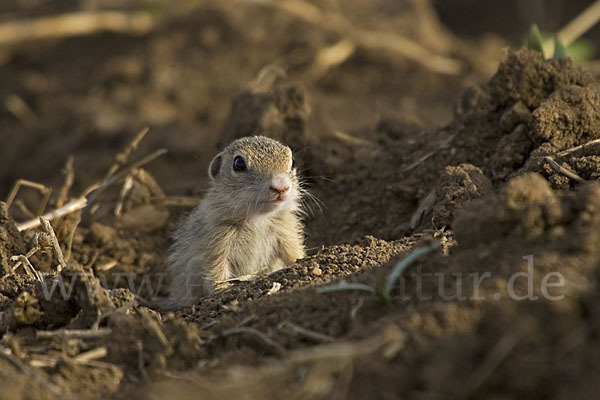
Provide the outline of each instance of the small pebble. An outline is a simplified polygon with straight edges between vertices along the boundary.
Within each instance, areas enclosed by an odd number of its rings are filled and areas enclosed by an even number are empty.
[[[312,269],[312,274],[316,276],[321,276],[322,274],[322,270],[318,267],[316,267]]]

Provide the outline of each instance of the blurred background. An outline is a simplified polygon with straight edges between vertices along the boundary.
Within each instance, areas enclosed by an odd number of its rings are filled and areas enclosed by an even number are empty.
[[[168,194],[188,194],[204,186],[207,161],[214,155],[233,98],[251,84],[265,66],[275,65],[306,89],[306,146],[313,146],[339,132],[356,137],[368,137],[382,120],[392,119],[408,132],[429,129],[448,123],[462,91],[489,78],[508,47],[521,47],[532,23],[537,23],[543,34],[553,35],[593,2],[581,0],[482,1],[478,0],[329,0],[313,1],[239,0],[225,1],[177,0],[2,0],[0,8],[0,198],[4,198],[17,178],[26,178],[52,186],[63,180],[61,171],[69,155],[75,156],[75,192],[98,180],[117,154],[144,125],[151,131],[141,144],[141,155],[162,146],[170,152],[147,167]],[[592,61],[599,42],[600,28],[594,27],[575,43],[583,63]]]

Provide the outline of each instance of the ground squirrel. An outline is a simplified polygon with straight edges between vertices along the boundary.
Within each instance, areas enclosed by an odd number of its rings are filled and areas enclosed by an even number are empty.
[[[301,209],[300,200],[302,192],[296,172],[295,161],[291,149],[275,140],[262,136],[240,138],[231,143],[210,162],[208,173],[212,184],[202,201],[182,222],[175,232],[174,241],[166,264],[172,280],[168,306],[188,306],[194,304],[200,297],[210,294],[216,282],[254,273],[260,270],[272,271],[290,264],[304,256],[303,227],[300,218]]]

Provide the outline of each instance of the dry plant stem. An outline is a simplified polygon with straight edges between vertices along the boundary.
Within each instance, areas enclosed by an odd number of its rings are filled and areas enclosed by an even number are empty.
[[[585,179],[582,178],[573,172],[568,170],[560,165],[550,157],[544,157],[544,161],[545,161],[558,173],[578,183],[584,183]]]
[[[130,191],[133,186],[133,178],[131,174],[126,177],[125,182],[124,182],[120,192],[118,201],[115,207],[114,214],[116,217],[120,217],[122,213],[122,211],[123,205],[125,198]]]
[[[65,180],[61,188],[58,193],[58,197],[56,201],[56,207],[59,208],[64,205],[68,198],[68,194],[74,182],[74,166],[73,168],[74,156],[69,156],[65,164],[64,171],[65,176]]]
[[[42,278],[39,272],[35,269],[26,256],[22,255],[19,258],[21,263],[24,267],[28,275],[34,279],[39,280],[37,281],[42,281]]]
[[[300,18],[309,23],[337,33],[354,42],[359,46],[370,50],[385,51],[413,61],[432,71],[443,74],[456,75],[462,70],[459,62],[453,59],[435,54],[414,41],[405,37],[391,33],[376,32],[355,28],[344,18],[340,15],[324,11],[313,5],[301,0],[246,0],[245,3],[258,4],[278,9]]]
[[[168,196],[166,197],[158,198],[153,200],[153,204],[155,202],[159,204],[167,206],[188,207],[194,207],[198,205],[202,197],[190,196]]]
[[[27,207],[22,200],[18,199],[17,199],[13,202],[13,206],[17,208],[19,210],[26,216],[30,219],[31,219],[35,218],[35,214],[27,208]]]
[[[63,398],[65,397],[65,395],[60,388],[51,382],[41,376],[34,371],[18,358],[12,354],[10,350],[1,345],[0,346],[0,355],[9,361],[14,365],[22,372],[28,376],[37,383],[46,388],[54,394]]]
[[[253,314],[243,319],[243,320],[236,324],[236,328],[242,327],[250,322],[254,321],[257,317]]]
[[[96,267],[95,270],[98,272],[104,272],[108,271],[116,266],[119,263],[115,260],[110,260],[112,261],[107,262]]]
[[[128,302],[122,306],[112,311],[104,313],[98,316],[96,320],[92,325],[91,329],[92,331],[96,331],[100,330],[99,325],[108,317],[115,314],[124,312],[135,305],[136,302],[135,299]],[[107,328],[101,328],[104,329],[109,329]]]
[[[67,253],[65,257],[65,261],[68,262],[70,259],[72,250],[72,246],[74,238],[74,235],[76,231],[77,227],[81,221],[81,216],[78,216],[76,220],[74,221],[70,231],[69,238],[68,246],[67,249]]]
[[[79,330],[62,329],[50,331],[36,331],[36,339],[50,339],[58,337],[62,338],[93,339],[97,339],[112,335],[112,330],[109,328],[97,328],[99,329]]]
[[[44,196],[42,201],[37,212],[38,216],[42,214],[44,211],[49,199],[52,192],[52,189],[41,184],[31,181],[23,179],[18,179],[13,186],[7,198],[6,202],[9,207],[12,203],[21,187],[22,186],[27,186],[39,190],[42,194]]]
[[[141,316],[144,321],[144,323],[155,335],[159,340],[166,350],[170,351],[171,347],[169,342],[157,321],[152,318],[148,313],[148,312],[142,309],[137,309],[138,314]]]
[[[50,221],[64,216],[76,211],[83,209],[87,204],[87,200],[84,196],[70,201],[63,206],[47,213],[42,216],[43,219]],[[40,221],[38,217],[24,222],[16,224],[19,231],[23,231],[29,229],[34,228],[40,225]]]
[[[45,232],[51,237],[53,250],[58,260],[59,264],[57,268],[57,272],[61,272],[63,268],[66,268],[66,263],[61,249],[58,240],[52,227],[50,224],[50,222],[42,217],[40,217],[40,222]]]
[[[131,154],[136,150],[138,146],[141,141],[149,131],[149,127],[145,127],[140,130],[126,148],[120,153],[115,156],[115,160],[114,164],[110,167],[104,177],[104,181],[111,177],[117,170],[126,164]]]
[[[0,23],[0,44],[9,45],[15,45],[24,41],[87,35],[103,31],[141,35],[147,33],[153,29],[155,25],[153,18],[146,12],[128,13],[114,11],[100,11],[96,12],[77,12],[26,20]]]
[[[561,157],[563,157],[567,155],[577,151],[586,149],[588,147],[593,146],[597,144],[600,144],[600,139],[596,139],[591,141],[590,141],[581,145],[576,146],[566,150],[556,153],[556,156]]]
[[[352,41],[347,39],[343,39],[333,45],[324,48],[319,51],[316,56],[312,68],[311,75],[313,80],[316,80],[332,68],[337,66],[343,63],[354,54],[357,45]]]
[[[351,145],[354,145],[360,147],[372,148],[376,148],[377,146],[375,143],[364,139],[358,138],[348,134],[341,131],[334,131],[332,135],[336,138],[341,140]]]
[[[39,121],[39,117],[25,101],[19,96],[15,94],[11,94],[4,99],[4,105],[8,111],[14,115],[23,125],[24,127],[28,128],[35,124],[35,123]]]
[[[89,194],[87,208],[93,204],[97,199],[99,195],[111,185],[116,182],[130,174],[134,169],[137,169],[150,162],[162,155],[168,152],[166,149],[159,149],[147,156],[138,161],[107,179],[102,182],[103,183],[93,185],[85,191],[86,195]]]
[[[286,327],[295,333],[314,340],[321,342],[331,342],[335,340],[331,336],[310,330],[294,324],[288,321],[284,321],[278,325],[278,329]]]
[[[434,150],[426,154],[413,163],[407,167],[400,171],[400,176],[403,176],[418,166],[423,163],[434,155],[440,150],[448,146],[457,134],[455,133],[450,136],[443,142]]]
[[[600,20],[600,1],[597,0],[593,3],[558,32],[557,36],[566,47],[586,32]]]
[[[35,357],[31,357],[29,360],[29,364],[31,367],[40,368],[54,368],[58,362],[60,360],[56,357],[48,356],[37,356]]]
[[[351,320],[355,320],[358,313],[358,312],[363,305],[364,301],[364,297],[359,297],[357,304],[352,307],[350,311],[350,316]]]
[[[403,344],[405,339],[403,332],[393,325],[384,328],[382,333],[373,336],[358,342],[340,342],[320,345],[307,349],[298,350],[290,353],[287,359],[291,362],[297,364],[302,364],[313,361],[344,358],[351,359],[371,354],[392,344]]]
[[[263,343],[274,350],[278,355],[282,355],[285,353],[285,349],[279,344],[265,335],[259,331],[253,328],[247,327],[239,327],[225,330],[221,333],[220,337],[224,337],[233,335],[238,334],[246,334],[254,337],[258,339]]]
[[[22,255],[17,256],[11,257],[11,261],[16,259],[17,261],[13,267],[11,269],[11,273],[15,271],[18,267],[22,265],[22,261],[21,259]],[[37,245],[30,249],[24,257],[28,259],[38,252],[40,249],[39,245]]]
[[[410,221],[410,225],[411,229],[415,229],[419,226],[422,221],[423,217],[432,209],[435,204],[436,196],[436,192],[434,187],[426,197],[422,199],[417,209],[411,217]]]
[[[98,366],[98,365],[93,363],[98,363],[97,358],[103,358],[107,355],[107,351],[106,347],[100,347],[80,354],[71,359],[74,363],[87,365]],[[29,364],[34,367],[43,368],[54,368],[59,361],[59,357],[45,356],[39,356],[30,360]],[[101,363],[109,365],[111,365],[107,363]]]
[[[77,363],[82,363],[84,364],[97,359],[106,357],[107,353],[107,347],[102,346],[77,355],[72,360]]]

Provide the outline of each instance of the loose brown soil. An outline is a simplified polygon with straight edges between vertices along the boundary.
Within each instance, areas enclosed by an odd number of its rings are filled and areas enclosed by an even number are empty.
[[[597,289],[600,261],[600,143],[600,102],[594,77],[568,60],[545,60],[530,50],[507,51],[497,65],[498,39],[467,44],[444,29],[424,1],[397,9],[382,0],[366,14],[358,1],[349,1],[344,15],[355,26],[404,34],[437,54],[458,60],[462,68],[455,76],[433,72],[422,64],[386,52],[359,47],[340,65],[317,64],[321,50],[340,41],[339,34],[277,9],[243,3],[208,2],[200,7],[178,4],[171,10],[158,10],[160,23],[147,35],[134,36],[112,33],[32,42],[1,48],[0,99],[14,98],[0,112],[0,134],[5,144],[0,151],[0,193],[4,198],[17,178],[33,180],[54,188],[48,208],[58,208],[96,182],[117,162],[116,180],[88,195],[89,207],[51,222],[67,262],[62,272],[49,237],[38,228],[19,231],[16,224],[33,217],[41,198],[33,189],[23,188],[14,204],[0,206],[0,399],[108,398],[292,398],[539,399],[593,398],[598,390],[600,299]],[[163,265],[170,241],[169,232],[195,200],[206,186],[206,166],[220,145],[247,134],[266,134],[292,146],[312,199],[307,198],[306,239],[309,255],[285,270],[227,284],[189,309],[162,311],[153,300],[166,289]],[[381,290],[385,278],[402,257],[434,240],[441,241],[441,248],[410,265],[397,284],[391,302],[365,291],[318,292],[316,288],[338,282],[359,283]],[[76,6],[52,7],[43,1],[36,11],[16,1],[4,10],[14,18],[72,11]],[[122,155],[138,130],[147,125],[151,131],[128,157]],[[159,147],[169,153],[131,171],[127,167]],[[39,245],[29,259],[44,281],[16,261]],[[67,157],[73,155],[74,184],[65,183]],[[27,107],[13,107],[16,95]]]

